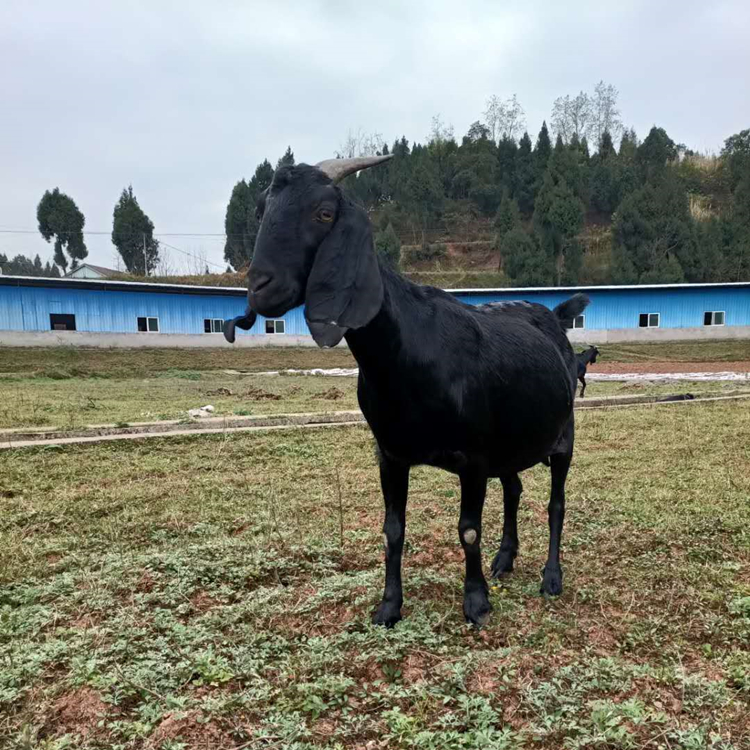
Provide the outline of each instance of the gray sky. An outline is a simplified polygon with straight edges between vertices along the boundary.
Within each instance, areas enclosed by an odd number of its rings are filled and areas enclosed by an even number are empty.
[[[461,137],[482,112],[488,95],[519,95],[533,140],[557,96],[591,90],[601,78],[619,88],[622,119],[643,137],[653,123],[664,127],[673,139],[695,149],[717,151],[728,136],[750,126],[750,4],[749,0],[668,1],[444,0],[425,2],[314,0],[258,2],[61,2],[6,0],[0,6],[0,229],[36,229],[35,208],[44,191],[56,186],[73,197],[86,216],[86,230],[111,232],[113,206],[128,183],[160,233],[222,233],[226,204],[236,180],[250,176],[264,156],[274,163],[290,144],[299,163],[330,157],[351,128],[423,141],[437,112]],[[163,237],[170,244],[224,266],[222,238]],[[52,256],[52,248],[37,235],[0,234],[0,253]],[[116,253],[107,235],[86,237],[90,262],[113,266]],[[171,250],[172,263],[179,266],[188,258]]]

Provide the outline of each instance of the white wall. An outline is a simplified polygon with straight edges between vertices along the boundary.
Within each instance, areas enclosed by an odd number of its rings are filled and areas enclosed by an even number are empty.
[[[289,347],[317,345],[310,336],[282,335],[238,335],[234,345],[230,344],[219,334],[101,333],[62,331],[10,331],[0,330],[0,347],[30,347],[73,346],[97,348],[206,348],[231,347],[246,348],[276,346]],[[714,326],[710,327],[676,329],[648,328],[604,330],[577,330],[568,332],[570,341],[575,344],[590,344],[731,339],[750,339],[750,326]],[[339,346],[345,347],[347,343],[343,341]]]

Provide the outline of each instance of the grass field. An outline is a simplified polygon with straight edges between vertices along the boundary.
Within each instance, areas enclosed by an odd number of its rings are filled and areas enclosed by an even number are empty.
[[[5,397],[0,404],[0,428],[47,426],[70,428],[91,424],[111,424],[187,418],[187,410],[210,404],[215,407],[217,416],[249,415],[357,409],[356,379],[228,374],[225,370],[248,372],[319,367],[352,367],[356,364],[347,350],[289,349],[271,348],[247,350],[136,350],[0,349],[0,387]],[[691,361],[691,357],[724,361],[750,360],[750,342],[730,341],[689,344],[602,347],[602,361],[648,362],[658,357],[658,361]],[[683,391],[720,392],[735,389],[737,384],[721,383],[640,385],[590,382],[586,393],[590,397],[639,393],[647,394]]]
[[[746,750],[750,744],[750,405],[721,403],[579,414],[577,454],[570,477],[563,554],[566,591],[560,599],[548,602],[537,595],[545,553],[548,469],[527,471],[519,521],[521,549],[514,574],[492,588],[493,615],[487,628],[473,632],[462,621],[462,554],[457,538],[457,479],[422,467],[412,474],[405,557],[405,620],[391,632],[371,627],[368,616],[380,597],[382,572],[380,493],[371,438],[363,426],[301,433],[238,434],[5,452],[0,494],[0,746],[19,748],[180,748],[637,748]],[[486,566],[499,545],[502,513],[501,488],[491,482],[486,513],[484,556]]]
[[[310,347],[286,348],[276,347],[245,349],[222,348],[218,349],[81,349],[70,347],[53,348],[0,348],[0,374],[18,374],[61,379],[73,377],[149,377],[157,373],[175,370],[206,371],[233,369],[256,372],[289,368],[302,369],[313,368],[354,367],[356,363],[346,347],[326,350]],[[726,340],[697,342],[600,345],[601,361],[622,362],[665,361],[688,362],[750,361],[750,340]],[[586,348],[582,345],[575,345],[576,350]]]

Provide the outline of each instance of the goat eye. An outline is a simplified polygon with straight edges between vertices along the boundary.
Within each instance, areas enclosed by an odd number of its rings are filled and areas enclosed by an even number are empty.
[[[328,223],[332,222],[334,217],[332,212],[326,209],[321,209],[317,214],[316,218],[320,221]]]

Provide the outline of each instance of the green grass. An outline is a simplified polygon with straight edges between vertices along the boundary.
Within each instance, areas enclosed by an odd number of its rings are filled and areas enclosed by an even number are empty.
[[[749,747],[750,607],[750,406],[741,403],[580,413],[576,459],[570,476],[563,548],[566,592],[555,602],[537,596],[547,543],[546,508],[549,474],[543,466],[525,473],[520,519],[521,550],[515,573],[491,589],[494,610],[489,626],[478,633],[463,624],[461,610],[462,558],[456,531],[458,480],[436,469],[413,470],[405,552],[405,620],[390,632],[367,624],[382,589],[381,495],[370,434],[362,427],[292,433],[236,434],[5,452],[0,498],[0,746],[20,748],[380,748],[715,748],[739,750]],[[499,544],[502,522],[501,487],[492,481],[486,511],[484,558],[487,564]]]

